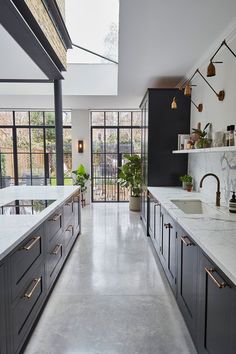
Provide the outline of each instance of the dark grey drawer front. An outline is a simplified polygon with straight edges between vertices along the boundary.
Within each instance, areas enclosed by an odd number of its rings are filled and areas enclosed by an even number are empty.
[[[62,209],[60,209],[56,211],[46,222],[47,237],[50,239],[58,232],[61,231],[62,233],[62,224],[63,226],[62,219]]]
[[[26,337],[29,332],[41,305],[44,298],[45,290],[45,280],[44,267],[42,264],[29,278],[14,304],[14,307],[12,311],[13,336],[14,346],[14,352],[18,351],[18,348],[21,347]]]
[[[69,199],[71,200],[67,201],[63,207],[63,211],[64,221],[65,228],[67,226],[69,222],[71,217],[72,217],[74,210],[74,204],[73,199]]]
[[[47,275],[47,287],[50,287],[55,279],[61,268],[64,256],[64,251],[63,236],[60,232],[57,236],[57,237],[53,238],[53,241],[49,243],[47,255],[46,271]]]
[[[80,231],[80,211],[79,204],[80,200],[79,202],[79,197],[75,197],[77,198],[74,198],[74,206],[73,210],[74,218],[74,224],[75,230],[77,233],[77,235]]]
[[[75,238],[75,231],[74,222],[74,218],[72,217],[69,221],[69,222],[66,228],[65,227],[64,236],[65,248],[67,252],[68,246],[70,249],[70,244],[74,242],[73,241]]]
[[[7,353],[6,344],[7,344],[6,335],[6,316],[7,312],[6,309],[5,296],[4,277],[4,265],[1,265],[0,268],[0,282],[1,286],[0,295],[0,353],[3,354]]]
[[[26,241],[19,246],[17,250],[11,257],[11,262],[12,284],[12,299],[14,299],[21,290],[22,284],[27,276],[27,272],[29,271],[31,267],[37,267],[43,259],[43,248],[44,230],[43,226],[34,232],[28,237]]]

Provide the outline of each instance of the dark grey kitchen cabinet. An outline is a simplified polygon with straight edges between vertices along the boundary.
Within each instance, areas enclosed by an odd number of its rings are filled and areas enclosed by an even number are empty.
[[[146,226],[148,218],[147,197],[147,186],[180,186],[179,176],[183,175],[187,173],[187,163],[188,157],[183,154],[173,155],[172,151],[178,149],[177,134],[187,134],[190,130],[190,108],[191,102],[188,97],[184,96],[183,92],[175,88],[161,88],[147,90],[140,105],[141,113],[141,150],[142,172],[142,178],[143,182],[141,200],[141,217],[145,226]],[[178,109],[174,110],[170,108],[173,97],[176,97],[178,104]]]
[[[183,315],[187,324],[192,337],[196,345],[197,319],[197,291],[198,269],[198,247],[184,230],[179,226],[177,226],[177,257],[178,261],[177,266],[178,271],[177,276],[177,301]]]
[[[201,252],[200,254],[199,271],[199,303],[198,307],[199,319],[198,323],[199,333],[199,339],[198,343],[199,349],[199,353],[204,354],[236,354],[236,288],[221,271],[218,267]]]
[[[157,221],[159,226],[152,226],[150,235],[154,246],[156,238],[152,237],[159,234],[152,231],[160,227],[159,240],[159,249],[157,249],[157,254],[161,262],[167,278],[174,293],[179,307],[182,313],[197,350],[199,354],[236,354],[236,287],[214,263],[204,253],[198,245],[178,223],[173,221],[170,215],[161,205],[157,207],[158,212],[154,213],[154,206],[157,200],[149,191],[148,202],[153,205],[149,213],[148,223],[151,216],[151,226]],[[157,217],[160,212],[160,218]]]
[[[49,297],[52,287],[55,282],[70,251],[77,237],[81,230],[80,219],[80,198],[77,193],[73,197],[44,221],[14,249],[5,257],[0,267],[0,354],[18,354],[24,350],[24,346],[47,298]],[[76,197],[76,203],[73,202]]]
[[[159,251],[159,243],[161,228],[161,216],[160,203],[150,194],[152,193],[148,193],[148,207],[149,211],[148,228],[149,235],[151,238],[154,246],[157,252]]]
[[[6,343],[7,345],[6,334],[6,290],[4,284],[4,265],[0,265],[0,285],[1,283],[0,292],[0,354],[6,354],[7,352]]]
[[[149,215],[148,224],[148,233],[151,238],[154,239],[154,234],[155,228],[154,223],[155,215],[154,217],[155,212],[155,208],[154,207],[155,203],[155,199],[149,192],[148,199],[148,210]]]
[[[41,308],[46,295],[45,278],[44,264],[42,263],[39,268],[30,270],[28,274],[28,278],[25,281],[19,294],[12,304],[11,307],[12,320],[11,327],[11,331],[13,342],[13,352],[18,353],[23,345]]]
[[[73,199],[74,205],[73,212],[74,218],[74,222],[75,232],[79,233],[81,226],[81,210],[79,206],[80,206],[80,194],[77,194]]]
[[[176,226],[174,221],[166,211],[161,207],[161,221],[160,244],[160,259],[168,279],[173,291],[176,292],[176,275],[177,270],[176,263],[176,244],[177,246],[176,239],[177,235],[176,230]]]

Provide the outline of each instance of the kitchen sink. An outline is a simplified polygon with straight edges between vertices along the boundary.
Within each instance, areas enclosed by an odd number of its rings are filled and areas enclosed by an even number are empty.
[[[175,199],[177,200],[172,200],[170,201],[174,204],[181,210],[186,214],[215,214],[218,212],[217,211],[214,207],[210,206],[207,204],[198,199],[188,200],[178,199],[180,200]]]

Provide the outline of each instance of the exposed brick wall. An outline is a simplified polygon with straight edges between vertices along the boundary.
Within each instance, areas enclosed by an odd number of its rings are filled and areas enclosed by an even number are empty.
[[[42,1],[40,0],[25,0],[25,2],[29,8],[34,17],[37,21],[58,57],[64,66],[65,68],[66,66],[66,49],[63,44],[51,19]],[[64,0],[59,0],[57,1],[61,3],[61,7],[63,4]]]

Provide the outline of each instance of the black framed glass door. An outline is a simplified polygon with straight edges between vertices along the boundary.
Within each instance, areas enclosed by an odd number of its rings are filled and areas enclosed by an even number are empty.
[[[140,154],[141,150],[141,120],[139,111],[131,112],[107,112],[91,112],[91,147],[92,155],[91,168],[92,202],[111,202],[128,201],[129,195],[127,189],[120,187],[117,183],[119,169],[125,161],[124,154]]]
[[[0,189],[12,185],[56,185],[56,153],[55,120],[54,112],[34,111],[11,111],[7,112],[0,112]],[[72,148],[71,125],[71,112],[63,112],[63,137],[65,184],[72,184],[71,172],[72,168]]]

